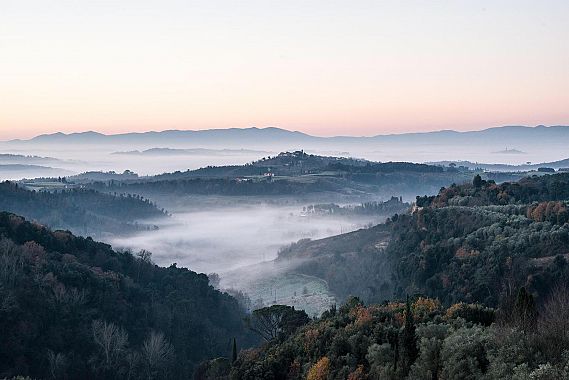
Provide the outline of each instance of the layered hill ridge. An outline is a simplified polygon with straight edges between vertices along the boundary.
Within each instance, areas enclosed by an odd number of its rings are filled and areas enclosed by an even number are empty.
[[[95,181],[88,186],[103,191],[121,191],[149,196],[174,194],[179,195],[195,194],[206,195],[250,196],[292,196],[322,194],[327,193],[336,195],[359,196],[365,198],[397,194],[408,198],[413,197],[418,193],[435,193],[442,186],[446,186],[452,183],[461,183],[472,178],[468,169],[445,168],[438,166],[405,162],[375,162],[353,158],[324,156],[309,154],[303,151],[281,152],[275,156],[269,156],[245,165],[210,166],[194,170],[180,171],[153,176],[121,181]]]
[[[8,181],[0,183],[0,210],[12,212],[58,229],[70,230],[83,235],[98,236],[133,232],[140,229],[155,228],[152,224],[148,224],[145,220],[162,218],[166,216],[166,212],[160,209],[152,202],[139,196],[109,194],[81,188],[72,188],[53,192],[28,190],[23,186],[13,182]]]

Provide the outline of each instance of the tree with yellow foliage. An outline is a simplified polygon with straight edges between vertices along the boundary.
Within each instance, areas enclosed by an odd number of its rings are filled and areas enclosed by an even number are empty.
[[[307,376],[307,380],[324,380],[328,379],[329,374],[330,370],[330,361],[328,357],[324,356],[315,363],[310,369]]]

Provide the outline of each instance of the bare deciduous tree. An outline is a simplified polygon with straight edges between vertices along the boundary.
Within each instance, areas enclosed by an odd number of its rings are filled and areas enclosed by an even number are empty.
[[[125,358],[126,366],[126,379],[128,380],[134,377],[136,373],[137,368],[139,364],[140,359],[140,355],[136,352],[132,351],[128,353],[127,354]]]
[[[103,367],[106,369],[113,368],[117,363],[121,355],[125,352],[128,341],[128,335],[125,330],[111,323],[105,321],[97,320],[92,322],[93,339],[99,348],[102,355]]]
[[[152,262],[152,253],[144,249],[135,254],[138,259],[137,272],[136,276],[137,280],[140,278],[141,271],[143,266],[147,264],[151,264]]]
[[[65,355],[61,353],[56,353],[49,349],[47,353],[50,371],[50,374],[53,379],[61,378],[65,369],[67,362]]]
[[[538,322],[538,328],[539,334],[543,342],[543,349],[551,355],[555,356],[561,353],[565,348],[569,346],[569,287],[561,285],[554,289],[542,308]]]
[[[144,343],[142,349],[142,354],[147,368],[147,375],[149,379],[156,378],[159,371],[166,369],[168,362],[172,359],[174,352],[172,345],[168,342],[163,333],[154,331],[152,331]]]
[[[87,293],[85,290],[80,290],[73,288],[67,289],[63,284],[57,283],[53,288],[54,297],[57,302],[71,306],[75,306],[83,304],[85,302]]]

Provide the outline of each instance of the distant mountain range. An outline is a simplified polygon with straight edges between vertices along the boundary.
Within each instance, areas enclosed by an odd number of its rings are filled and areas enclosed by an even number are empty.
[[[216,155],[220,156],[233,155],[249,155],[253,154],[261,156],[272,152],[265,151],[241,149],[205,149],[203,148],[187,149],[159,148],[152,148],[140,151],[138,150],[131,151],[115,152],[112,154],[118,155],[141,156],[185,156],[200,155],[211,156]]]
[[[9,142],[26,142],[48,144],[57,143],[94,144],[145,144],[178,145],[182,144],[203,145],[219,144],[220,142],[243,143],[249,143],[253,141],[282,142],[295,142],[322,139],[299,132],[295,132],[273,127],[263,128],[246,128],[214,129],[193,131],[189,130],[173,130],[116,134],[108,135],[92,131],[66,134],[62,132],[40,135],[28,140],[13,140]]]
[[[116,134],[108,135],[92,131],[66,134],[61,132],[41,135],[28,140],[11,140],[10,143],[27,143],[50,144],[70,143],[77,144],[130,144],[176,146],[211,146],[220,145],[233,147],[238,146],[261,146],[265,144],[305,145],[309,144],[322,145],[329,143],[340,143],[349,145],[367,143],[437,144],[445,145],[452,144],[482,144],[490,142],[494,143],[498,142],[510,146],[533,141],[541,143],[569,143],[569,126],[540,126],[535,127],[519,126],[507,126],[490,128],[478,131],[471,131],[463,132],[448,130],[429,132],[394,134],[378,135],[369,137],[355,136],[318,137],[297,131],[291,131],[275,127],[259,128],[255,127],[247,128],[214,129],[202,130],[168,130],[159,132],[153,131],[149,132]]]

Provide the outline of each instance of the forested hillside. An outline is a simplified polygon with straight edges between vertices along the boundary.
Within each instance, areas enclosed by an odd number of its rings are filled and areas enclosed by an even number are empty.
[[[298,152],[284,152],[274,157],[269,157],[244,165],[209,167],[183,172],[167,173],[155,176],[121,180],[94,181],[88,186],[100,191],[134,193],[152,197],[158,195],[187,195],[191,194],[237,196],[294,196],[329,192],[338,194],[383,197],[397,194],[407,198],[414,198],[416,194],[434,194],[443,186],[470,180],[473,172],[452,168],[403,162],[391,162],[381,163],[355,159],[310,155],[298,150]]]
[[[557,379],[569,376],[569,311],[569,271],[568,174],[533,176],[518,182],[498,184],[476,176],[469,183],[442,188],[436,196],[419,197],[411,212],[392,215],[385,224],[319,240],[303,240],[282,249],[277,259],[292,271],[322,278],[343,305],[328,311],[312,322],[305,313],[285,306],[271,306],[246,315],[235,299],[210,287],[206,276],[175,267],[161,268],[152,264],[147,253],[134,256],[62,231],[53,232],[10,213],[0,213],[0,291],[2,297],[0,327],[4,333],[0,349],[0,377],[21,374],[39,378],[190,378],[196,368],[195,379]],[[257,348],[245,349],[255,343],[254,332],[265,342]],[[61,194],[28,193],[33,197],[55,197]],[[101,193],[87,191],[96,202]]]
[[[569,229],[566,200],[569,196],[569,175],[532,176],[517,183],[496,184],[476,176],[472,183],[444,188],[435,197],[419,197],[412,213],[392,216],[385,224],[317,241],[303,240],[282,250],[279,255],[279,261],[288,261],[294,270],[327,279],[330,289],[347,302],[339,309],[333,308],[295,332],[268,339],[262,347],[243,351],[233,363],[224,367],[213,361],[202,364],[198,379],[347,379],[351,380],[400,379],[569,379],[569,285]],[[351,293],[376,302],[366,307],[359,299],[347,297]],[[393,301],[406,298],[407,302]]]
[[[14,213],[50,226],[55,229],[67,229],[82,235],[100,236],[106,234],[116,234],[132,232],[141,229],[154,228],[154,226],[145,224],[143,219],[166,217],[166,212],[157,208],[155,204],[137,195],[116,195],[98,192],[94,190],[78,189],[73,189],[54,192],[40,191],[30,191],[15,183],[6,181],[0,184],[0,210]]]
[[[233,337],[243,348],[255,341],[243,327],[244,313],[235,299],[214,289],[209,284],[207,276],[174,266],[164,268],[154,265],[147,251],[136,255],[126,252],[115,252],[107,245],[63,231],[52,231],[38,224],[25,221],[22,217],[3,212],[0,217],[0,378],[26,374],[33,378],[114,379],[152,378],[190,379],[195,364],[206,358],[229,354]]]
[[[304,239],[280,250],[277,261],[288,262],[294,272],[300,273],[324,279],[335,296],[342,301],[346,299],[351,295],[357,295],[367,301],[374,301],[388,299],[393,296],[392,265],[382,254],[390,237],[389,229],[385,225],[381,224],[374,227],[319,240]]]
[[[298,195],[319,192],[341,192],[346,185],[343,181],[332,178],[311,178],[305,181],[287,180],[289,179],[275,180],[268,178],[262,178],[254,180],[246,180],[231,178],[195,178],[191,179],[170,180],[127,183],[114,183],[110,184],[100,183],[95,183],[90,186],[101,191],[125,192],[152,196],[157,194],[162,195],[173,195],[178,196],[191,194],[208,195],[241,196],[269,196]]]
[[[565,288],[552,292],[541,307],[536,307],[532,297],[522,287],[511,307],[496,310],[477,304],[457,303],[445,308],[435,299],[418,297],[404,302],[395,301],[366,306],[354,297],[338,309],[333,308],[317,320],[307,324],[294,332],[267,341],[263,347],[242,351],[232,365],[220,366],[220,360],[202,364],[198,380],[208,379],[259,380],[267,379],[308,380],[387,380],[410,379],[416,380],[449,379],[523,380],[530,379],[548,380],[569,378],[569,338],[567,334],[569,315],[566,305],[569,300],[569,292]]]
[[[284,152],[272,157],[268,156],[253,162],[243,165],[211,166],[206,167],[195,170],[190,170],[183,172],[167,173],[155,176],[152,178],[159,180],[186,179],[191,178],[232,178],[242,176],[248,176],[261,175],[265,173],[270,172],[278,176],[297,176],[305,174],[310,174],[319,173],[328,169],[334,164],[341,163],[347,166],[364,166],[368,161],[350,158],[323,156],[306,153],[302,151],[295,152]]]
[[[497,306],[505,299],[512,296],[518,287],[524,286],[538,298],[545,295],[556,283],[569,279],[569,239],[568,208],[565,199],[569,199],[569,175],[559,174],[527,178],[517,183],[494,184],[476,177],[472,183],[442,189],[436,197],[419,197],[413,213],[393,216],[386,224],[340,236],[314,241],[304,240],[282,251],[279,257],[297,264],[297,271],[326,279],[330,287],[343,300],[350,294],[359,296],[369,302],[379,302],[392,297],[402,297],[408,294],[420,294],[437,298],[446,305],[456,302],[481,302],[490,306]]]
[[[501,184],[483,180],[480,176],[475,176],[473,182],[458,186],[451,186],[441,190],[437,196],[417,197],[417,206],[421,207],[431,205],[435,207],[454,206],[475,206],[525,204],[536,202],[555,201],[569,201],[569,173],[559,173],[554,175],[546,175],[525,177],[516,182],[505,182]]]

